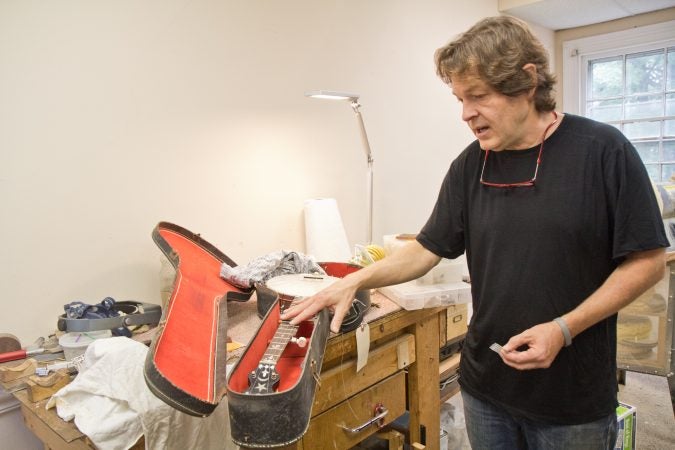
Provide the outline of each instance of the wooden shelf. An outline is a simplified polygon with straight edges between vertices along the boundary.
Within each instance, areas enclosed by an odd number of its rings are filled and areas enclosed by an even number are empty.
[[[441,385],[443,385],[443,380],[448,380],[448,383],[440,389],[440,403],[443,403],[460,391],[457,374],[459,367],[460,357],[460,353],[457,353],[440,362],[439,367],[439,380],[441,380]]]

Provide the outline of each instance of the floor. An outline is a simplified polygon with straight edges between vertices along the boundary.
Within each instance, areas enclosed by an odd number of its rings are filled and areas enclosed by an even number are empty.
[[[675,449],[675,417],[668,384],[667,377],[630,372],[626,372],[625,386],[620,384],[619,401],[636,407],[637,413],[636,438],[636,450],[660,450]],[[465,430],[462,408],[461,395],[456,395],[441,406],[441,426],[444,431],[442,435],[441,450],[471,450]],[[375,449],[387,449],[382,440],[377,443],[373,442],[361,448]]]
[[[675,448],[675,418],[667,378],[662,376],[649,375],[633,372],[627,372],[625,385],[620,385],[619,400],[624,403],[635,406],[637,410],[636,445],[637,450],[662,450]]]

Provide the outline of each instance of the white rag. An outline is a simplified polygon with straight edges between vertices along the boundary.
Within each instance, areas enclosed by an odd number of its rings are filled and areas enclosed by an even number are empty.
[[[47,405],[47,409],[56,406],[57,414],[66,421],[74,420],[75,425],[101,450],[125,450],[133,446],[141,436],[145,435],[145,448],[150,450],[169,449],[239,449],[231,440],[226,398],[223,399],[211,415],[205,418],[190,416],[167,405],[152,394],[144,380],[143,369],[148,347],[123,336],[95,340],[86,350],[83,363],[77,377],[69,384],[52,396]]]

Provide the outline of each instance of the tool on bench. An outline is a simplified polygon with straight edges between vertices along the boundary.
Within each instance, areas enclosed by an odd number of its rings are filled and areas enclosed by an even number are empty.
[[[3,351],[0,355],[0,363],[5,362],[24,359],[29,357],[46,353],[57,353],[62,351],[55,336],[51,336],[46,339],[43,337],[38,338],[34,343],[22,349],[18,339],[14,337],[15,342],[9,348],[7,345],[3,347]]]
[[[79,368],[84,360],[84,355],[80,355],[75,357],[69,361],[64,361],[58,362],[41,367],[37,367],[34,374],[40,377],[45,377],[54,372],[64,369],[79,369]]]
[[[21,349],[16,351],[4,353],[0,354],[0,362],[5,362],[23,359],[28,357],[46,352],[44,348],[38,348],[30,350]]]
[[[106,297],[97,305],[88,305],[81,302],[72,302],[64,306],[66,313],[58,317],[57,327],[59,331],[72,332],[84,332],[104,330],[112,330],[114,335],[122,335],[130,337],[131,333],[127,327],[145,325],[154,325],[158,323],[162,313],[160,305],[133,301],[116,301],[110,297]]]

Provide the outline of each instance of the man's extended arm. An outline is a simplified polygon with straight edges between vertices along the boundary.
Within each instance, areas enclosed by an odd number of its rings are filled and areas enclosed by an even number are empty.
[[[423,247],[416,240],[397,250],[395,253],[357,271],[334,283],[324,290],[288,309],[282,316],[283,321],[291,319],[291,323],[296,324],[311,317],[325,307],[334,308],[334,314],[331,324],[331,330],[337,332],[358,290],[375,288],[405,282],[422,276],[437,264],[441,258]]]

